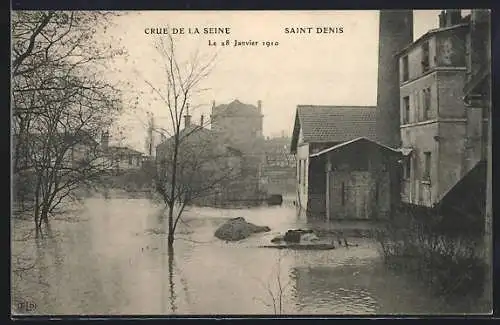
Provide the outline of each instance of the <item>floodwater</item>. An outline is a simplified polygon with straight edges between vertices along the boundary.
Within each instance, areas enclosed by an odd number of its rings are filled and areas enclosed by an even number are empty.
[[[292,251],[258,248],[278,233],[291,228],[305,227],[304,218],[297,216],[294,206],[226,210],[193,207],[187,210],[178,230],[174,254],[169,255],[166,246],[164,212],[162,206],[145,199],[110,198],[90,198],[82,206],[51,222],[53,237],[36,241],[32,238],[22,239],[24,229],[32,224],[16,220],[13,229],[12,303],[13,313],[86,315],[203,314],[391,314],[454,313],[465,312],[464,307],[454,306],[441,299],[431,297],[420,285],[403,275],[390,272],[382,265],[377,244],[367,239],[349,239],[359,246],[325,251]],[[272,232],[255,235],[238,243],[227,243],[212,236],[216,228],[229,218],[241,216],[254,224],[271,226]]]

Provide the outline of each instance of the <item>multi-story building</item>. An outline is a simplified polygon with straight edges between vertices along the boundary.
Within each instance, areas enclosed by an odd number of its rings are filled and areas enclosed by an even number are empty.
[[[243,162],[241,179],[241,183],[247,187],[247,193],[246,197],[250,198],[258,196],[260,191],[260,182],[262,170],[263,154],[263,143],[264,139],[262,134],[263,126],[262,101],[258,101],[257,106],[243,103],[238,100],[235,100],[228,104],[216,105],[213,101],[211,119],[211,130],[217,134],[219,139],[224,142],[239,150],[243,153]]]
[[[467,109],[463,101],[463,90],[467,76],[467,40],[470,29],[468,18],[462,18],[460,10],[447,10],[442,12],[439,18],[439,28],[430,30],[397,54],[399,62],[400,100],[401,105],[400,124],[402,146],[407,156],[403,164],[402,202],[429,207],[435,206],[463,177],[481,159],[481,149],[484,136],[482,131],[484,122],[482,114]]]
[[[242,153],[219,139],[219,134],[203,127],[203,122],[198,125],[191,123],[191,117],[188,113],[185,117],[185,127],[178,133],[182,143],[177,149],[177,161],[174,165],[172,153],[174,149],[173,137],[168,138],[156,147],[155,159],[159,180],[165,184],[170,184],[173,167],[177,167],[176,180],[178,195],[183,195],[190,204],[194,204],[210,206],[229,205],[238,200],[245,194],[245,190],[240,183]]]

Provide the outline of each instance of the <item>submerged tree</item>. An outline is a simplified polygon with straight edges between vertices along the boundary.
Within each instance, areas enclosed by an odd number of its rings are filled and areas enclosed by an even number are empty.
[[[205,198],[227,188],[229,183],[237,177],[240,168],[241,158],[241,153],[237,150],[224,145],[214,132],[205,128],[209,121],[200,125],[190,125],[189,102],[196,100],[196,96],[202,91],[201,84],[208,77],[214,66],[215,56],[205,60],[197,51],[185,62],[181,60],[173,36],[169,34],[156,42],[156,48],[163,60],[164,65],[162,69],[166,78],[161,88],[157,88],[152,83],[147,82],[151,89],[160,99],[169,118],[168,130],[162,130],[169,137],[157,148],[157,164],[156,189],[161,196],[168,209],[168,247],[173,247],[176,227],[182,216],[186,206],[201,198]],[[184,117],[187,123],[182,123]]]
[[[103,12],[73,12],[13,11],[12,18],[12,95],[13,118],[12,122],[13,144],[13,165],[14,177],[24,175],[23,183],[29,179],[32,190],[34,220],[37,233],[41,229],[42,221],[48,225],[49,217],[61,203],[74,195],[76,189],[97,179],[106,169],[108,165],[96,141],[103,129],[111,124],[121,109],[121,99],[119,90],[103,77],[102,65],[114,57],[123,54],[123,50],[103,47],[95,37],[96,29],[105,30],[114,14]]]

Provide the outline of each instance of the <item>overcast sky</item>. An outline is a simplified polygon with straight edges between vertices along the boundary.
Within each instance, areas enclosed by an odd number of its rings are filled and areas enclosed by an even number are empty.
[[[129,13],[115,20],[116,25],[105,34],[117,44],[122,44],[128,52],[128,59],[110,63],[111,77],[132,82],[131,88],[126,90],[127,96],[132,97],[141,91],[150,92],[145,79],[160,88],[165,76],[161,70],[160,58],[153,45],[156,36],[146,35],[145,28],[158,27],[185,28],[186,34],[178,37],[182,55],[188,55],[197,49],[209,58],[217,52],[216,66],[202,86],[210,89],[193,99],[192,106],[201,106],[192,116],[196,122],[202,113],[209,114],[212,99],[218,104],[227,103],[235,99],[248,103],[255,104],[262,99],[264,118],[264,136],[280,135],[282,131],[287,135],[291,134],[296,105],[302,104],[357,105],[376,105],[378,38],[378,11],[298,11],[242,12],[238,11],[206,12],[147,11]],[[137,110],[127,109],[120,122],[125,139],[122,143],[144,152],[146,132],[145,124],[147,110],[153,112],[159,125],[166,124],[167,111],[150,96],[141,95]],[[429,30],[437,27],[439,10],[414,11],[414,40]],[[317,34],[285,34],[285,28],[310,27],[343,27],[343,33]],[[230,35],[203,35],[187,34],[187,28],[197,28],[211,27],[230,28]],[[233,47],[234,40],[245,41],[251,40],[280,42],[278,46]],[[208,47],[208,40],[220,42],[227,39],[231,41],[230,47]]]

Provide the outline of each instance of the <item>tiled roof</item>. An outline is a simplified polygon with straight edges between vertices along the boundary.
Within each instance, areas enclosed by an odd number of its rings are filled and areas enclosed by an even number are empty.
[[[376,140],[376,107],[372,106],[328,106],[298,105],[292,141],[292,151],[296,149],[300,129],[302,129],[304,142],[345,142],[356,138],[363,137]]]

